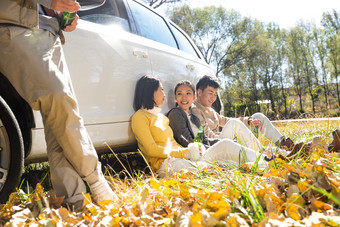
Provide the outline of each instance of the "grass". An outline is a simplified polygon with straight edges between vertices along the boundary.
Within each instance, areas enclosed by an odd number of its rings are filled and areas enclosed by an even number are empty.
[[[217,165],[211,168],[204,168],[195,173],[183,171],[171,178],[161,179],[154,178],[145,164],[140,168],[135,168],[130,164],[137,159],[139,164],[143,162],[143,157],[137,154],[133,158],[126,155],[109,155],[103,156],[103,166],[112,187],[120,199],[111,203],[103,203],[98,205],[88,202],[78,214],[69,210],[67,220],[60,216],[61,208],[55,211],[59,219],[52,218],[46,214],[46,207],[29,199],[35,185],[31,184],[29,191],[21,192],[26,195],[20,197],[20,203],[13,199],[8,202],[6,216],[3,207],[0,217],[8,223],[14,222],[13,214],[20,212],[19,208],[9,210],[10,204],[31,209],[30,218],[25,218],[25,223],[42,223],[42,220],[70,226],[73,221],[84,222],[90,225],[115,226],[121,225],[128,226],[173,226],[188,223],[192,226],[205,226],[250,225],[255,226],[276,221],[284,226],[301,225],[307,225],[312,219],[317,224],[339,226],[340,190],[340,158],[338,154],[329,154],[327,149],[316,148],[314,152],[307,157],[297,157],[289,163],[279,159],[270,161],[268,168],[262,168],[257,165],[243,165],[239,168],[226,165]],[[315,136],[321,136],[327,145],[331,140],[331,132],[335,129],[340,127],[340,121],[323,121],[319,122],[302,122],[274,123],[277,128],[295,141],[309,141]],[[48,169],[48,165],[40,163],[40,166],[26,167],[24,176],[32,176],[33,173],[42,169]],[[45,191],[49,190],[49,177],[45,172],[36,177],[36,182],[42,183]],[[273,145],[260,135],[259,139],[263,145]],[[40,213],[34,213],[34,207],[40,207]],[[315,219],[317,214],[323,214],[322,218]],[[22,188],[29,183],[23,182]],[[27,182],[34,180],[25,178]]]

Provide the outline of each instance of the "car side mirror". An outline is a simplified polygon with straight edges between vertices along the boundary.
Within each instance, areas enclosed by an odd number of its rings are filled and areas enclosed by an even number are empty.
[[[90,10],[101,6],[107,1],[105,0],[77,0],[77,1],[80,5],[81,7],[79,11],[83,11]]]

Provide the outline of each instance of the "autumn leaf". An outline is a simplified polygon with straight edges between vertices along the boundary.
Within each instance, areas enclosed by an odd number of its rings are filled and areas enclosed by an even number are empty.
[[[246,227],[250,225],[242,218],[238,215],[236,214],[234,214],[227,220],[226,225],[226,226],[231,227]]]
[[[114,173],[107,178],[114,187],[118,198],[114,201],[101,201],[97,203],[93,202],[90,194],[84,194],[83,208],[75,211],[69,207],[60,207],[63,197],[57,197],[53,190],[45,192],[42,186],[38,184],[33,194],[26,194],[23,189],[11,194],[7,203],[0,205],[0,226],[104,226],[200,226],[339,226],[340,182],[340,159],[339,154],[329,153],[323,143],[319,141],[312,154],[292,161],[276,159],[269,162],[269,166],[266,170],[250,172],[250,168],[230,168],[222,165],[206,168],[199,172],[182,171],[169,178],[155,178],[146,174],[142,174],[136,179],[126,179],[114,178]]]
[[[289,217],[295,220],[295,221],[303,219],[302,218],[302,217],[300,213],[299,214],[299,209],[300,209],[302,208],[298,205],[294,204],[290,204],[286,209],[287,215]]]
[[[150,178],[150,185],[152,189],[159,189],[162,185],[162,183],[158,180],[154,178]]]
[[[329,210],[333,208],[328,204],[318,200],[315,199],[311,201],[310,208],[314,211]]]

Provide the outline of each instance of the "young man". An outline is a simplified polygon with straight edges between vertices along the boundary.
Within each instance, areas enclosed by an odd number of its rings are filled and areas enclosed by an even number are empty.
[[[293,149],[294,143],[290,138],[285,138],[272,124],[266,116],[261,113],[256,113],[250,117],[242,117],[238,119],[231,118],[225,117],[217,113],[211,106],[215,102],[217,98],[218,90],[220,86],[217,80],[210,76],[203,76],[196,85],[197,98],[194,102],[194,106],[192,108],[192,113],[196,115],[200,120],[202,125],[204,125],[205,134],[210,138],[225,138],[229,135],[235,135],[230,131],[236,128],[242,128],[241,124],[243,123],[245,125],[253,131],[257,125],[260,132],[271,141],[282,148],[289,150]],[[228,123],[234,125],[231,127],[227,127]],[[225,127],[221,132],[220,127]]]
[[[5,75],[18,92],[30,105],[35,110],[40,110],[44,124],[46,144],[52,184],[58,196],[65,196],[64,203],[73,204],[79,207],[84,198],[83,193],[87,192],[83,180],[87,182],[95,201],[108,200],[114,200],[116,196],[108,184],[102,173],[100,163],[96,152],[88,135],[78,109],[78,104],[76,99],[64,56],[61,41],[62,37],[57,18],[59,13],[53,10],[69,12],[74,12],[80,9],[79,3],[72,0],[0,0],[0,72]],[[72,24],[66,27],[65,31],[73,31],[78,23],[76,18]]]

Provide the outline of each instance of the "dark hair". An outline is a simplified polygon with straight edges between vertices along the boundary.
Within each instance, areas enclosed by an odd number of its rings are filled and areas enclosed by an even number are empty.
[[[142,108],[148,109],[152,109],[154,107],[155,103],[153,97],[154,93],[158,88],[160,85],[160,80],[152,76],[147,75],[143,75],[137,82],[135,91],[134,102],[134,107],[135,111],[136,111]]]
[[[188,80],[183,80],[179,82],[178,82],[176,86],[175,85],[175,89],[174,92],[176,96],[176,92],[179,86],[183,85],[187,86],[191,88],[193,92],[194,95],[195,93],[195,89],[193,84]]]
[[[206,75],[204,76],[200,79],[196,85],[196,90],[201,89],[203,92],[206,87],[207,89],[207,86],[210,86],[214,88],[220,88],[220,86],[216,78],[211,76]]]

